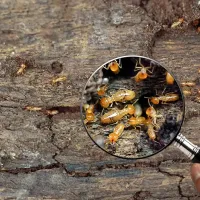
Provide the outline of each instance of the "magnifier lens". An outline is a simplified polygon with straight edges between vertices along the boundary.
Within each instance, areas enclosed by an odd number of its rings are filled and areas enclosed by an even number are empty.
[[[184,103],[182,93],[177,82],[171,73],[154,60],[145,57],[129,56],[127,57],[122,57],[109,61],[94,72],[89,79],[85,87],[82,98],[82,119],[87,132],[91,138],[100,148],[113,155],[125,158],[134,158],[134,159],[147,157],[155,154],[162,150],[171,143],[179,132],[184,118]]]

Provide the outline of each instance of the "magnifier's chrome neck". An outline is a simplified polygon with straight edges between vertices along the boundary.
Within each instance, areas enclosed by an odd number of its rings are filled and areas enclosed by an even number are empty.
[[[197,154],[199,152],[200,148],[189,141],[181,134],[179,133],[175,140],[174,145],[180,149],[180,150],[192,160]]]

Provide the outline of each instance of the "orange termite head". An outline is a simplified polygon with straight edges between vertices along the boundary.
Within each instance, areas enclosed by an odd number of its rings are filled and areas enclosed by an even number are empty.
[[[137,125],[137,122],[135,117],[131,117],[129,120],[129,124],[133,125]]]
[[[135,82],[139,82],[143,80],[139,78],[138,74],[135,76]],[[139,72],[138,72],[139,73]]]
[[[107,86],[105,86],[107,85],[103,86],[97,89],[97,93],[100,97],[101,96],[105,95],[106,89],[107,91]]]
[[[103,96],[104,94],[104,93],[101,88],[99,88],[97,89],[97,93],[99,96]]]
[[[127,108],[128,108],[128,112],[131,116],[132,115],[135,113],[135,107],[133,105],[129,104]]]
[[[146,112],[147,116],[153,117],[151,116],[155,115],[156,111],[155,110],[151,105],[149,108],[147,108]]]
[[[110,98],[108,97],[103,97],[102,99],[101,97],[100,104],[103,108],[108,108],[110,104]]]
[[[166,75],[166,80],[167,84],[172,85],[174,84],[174,79],[171,74],[167,72]]]
[[[147,72],[145,68],[142,68],[141,71],[138,72],[138,75],[139,79],[143,80],[147,78],[148,76]]]
[[[158,103],[159,105],[159,98],[157,97],[152,97],[150,100],[150,102],[157,105]]]
[[[118,74],[119,72],[119,64],[115,61],[113,62],[111,62],[108,66],[113,73]]]
[[[59,113],[59,111],[57,110],[46,110],[46,114],[49,115],[55,115]]]
[[[110,142],[112,144],[116,143],[119,137],[116,133],[111,133],[111,135],[110,133],[108,137]]]
[[[177,20],[181,23],[185,22],[184,21],[184,18],[180,18]]]
[[[86,116],[86,118],[89,122],[94,120],[95,119],[95,115],[92,113],[88,113]]]
[[[92,104],[90,105],[88,106],[90,107],[88,107],[86,112],[89,113],[93,113],[94,111],[94,105]]]

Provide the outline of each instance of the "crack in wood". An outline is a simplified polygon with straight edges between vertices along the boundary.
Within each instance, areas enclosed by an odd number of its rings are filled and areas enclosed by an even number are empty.
[[[181,187],[182,182],[185,177],[182,175],[175,173],[170,173],[161,169],[160,166],[162,163],[162,161],[158,167],[158,172],[159,172],[168,176],[175,176],[180,178],[178,185],[177,184],[178,190],[180,197],[184,197],[189,199],[190,197],[194,197],[197,195],[192,196],[188,196],[184,195],[182,190]]]
[[[75,105],[77,106],[57,106],[49,108],[49,110],[56,110],[60,113],[79,113],[80,111],[80,105]]]
[[[33,167],[28,168],[24,168],[8,169],[0,169],[0,173],[5,173],[16,174],[14,175],[21,173],[28,173],[35,172],[41,170],[51,169],[60,168],[60,164],[58,163],[53,163],[48,165],[42,166],[44,165],[40,165]]]
[[[181,188],[181,186],[180,186],[182,182],[182,181],[184,178],[185,177],[179,174],[175,173],[172,174],[168,172],[161,169],[160,166],[162,163],[162,161],[158,167],[158,172],[159,172],[168,176],[175,176],[180,178],[178,186],[177,185],[179,194],[181,197],[188,197],[184,195],[183,194]]]

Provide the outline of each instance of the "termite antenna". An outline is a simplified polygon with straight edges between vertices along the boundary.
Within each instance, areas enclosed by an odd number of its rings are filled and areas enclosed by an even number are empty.
[[[101,117],[103,115],[104,109],[104,107],[101,112]]]
[[[132,105],[136,104],[139,100],[140,99],[136,99],[133,103]]]
[[[157,144],[161,145],[161,143],[155,140],[153,142],[157,143]]]
[[[134,71],[138,71],[142,68],[140,67],[138,67],[138,60],[134,59],[136,60]]]
[[[119,61],[118,65],[119,63],[119,68],[122,68],[122,64],[121,59],[120,57]],[[116,62],[117,62],[117,61],[116,60]]]
[[[143,64],[141,62],[141,57],[139,57],[139,61],[140,67],[141,65],[144,69],[145,68]]]
[[[148,103],[151,108],[152,106],[148,97]]]
[[[162,96],[167,88],[167,86],[166,86],[163,91],[162,94]]]

